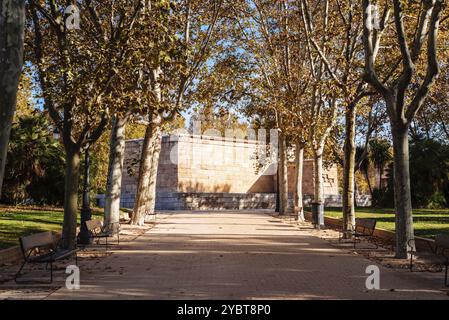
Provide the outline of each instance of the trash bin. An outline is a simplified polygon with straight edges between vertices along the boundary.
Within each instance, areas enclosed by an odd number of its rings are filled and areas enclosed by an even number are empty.
[[[322,226],[324,226],[324,204],[320,202],[313,202],[312,204],[311,202],[312,216],[312,222],[315,227],[319,229]]]

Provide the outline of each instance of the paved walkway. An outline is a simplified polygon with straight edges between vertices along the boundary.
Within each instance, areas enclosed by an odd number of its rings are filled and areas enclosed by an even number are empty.
[[[442,281],[437,281],[404,271],[395,271],[381,267],[381,291],[369,291],[365,290],[365,268],[373,262],[332,246],[326,241],[311,235],[310,230],[285,223],[264,213],[199,213],[185,212],[167,216],[159,221],[157,226],[132,242],[126,243],[112,255],[99,260],[94,267],[84,267],[81,259],[81,290],[72,291],[62,288],[46,297],[50,299],[76,299],[80,298],[117,299],[399,299],[448,299],[447,295],[440,291]]]

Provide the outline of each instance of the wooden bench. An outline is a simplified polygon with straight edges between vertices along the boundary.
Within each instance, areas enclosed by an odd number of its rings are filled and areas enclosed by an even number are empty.
[[[73,255],[75,256],[76,266],[77,264],[77,253],[78,249],[62,249],[59,245],[62,239],[58,242],[56,242],[52,232],[49,231],[22,237],[19,239],[20,243],[20,247],[23,255],[24,261],[15,276],[14,279],[16,283],[25,283],[25,281],[18,281],[22,270],[27,263],[35,264],[40,263],[45,263],[47,268],[48,264],[50,264],[50,283],[53,283],[53,263],[60,260],[69,258]]]
[[[447,288],[449,286],[448,281],[449,253],[449,235],[437,235],[435,238],[434,246],[430,245],[430,242],[428,242],[430,251],[425,251],[409,250],[410,258],[410,271],[413,272],[413,262],[414,257],[418,257],[424,261],[429,263],[433,263],[437,264],[441,266],[445,266],[445,273],[444,284]],[[415,239],[410,239],[408,243],[409,247],[415,248]]]
[[[99,219],[92,220],[86,221],[86,226],[88,231],[92,234],[92,238],[97,240],[97,245],[99,245],[101,239],[105,239],[106,251],[108,244],[108,238],[113,237],[115,233],[117,236],[117,244],[120,244],[120,223],[116,222],[117,223],[112,223],[107,226],[103,226],[103,221]]]
[[[356,223],[355,227],[353,231],[350,231],[350,235],[352,236],[354,249],[356,249],[356,246],[357,242],[361,242],[361,238],[372,238],[374,237],[374,233],[376,226],[377,221],[375,219],[359,218],[357,220],[356,218]],[[340,229],[340,234],[339,238],[340,242],[342,240],[342,236],[344,233],[344,231]],[[375,242],[374,244],[376,245],[376,249],[378,248],[378,244]]]

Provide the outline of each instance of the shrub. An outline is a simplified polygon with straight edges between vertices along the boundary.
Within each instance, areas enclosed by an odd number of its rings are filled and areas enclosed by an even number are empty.
[[[413,207],[418,208],[447,208],[449,205],[449,146],[445,145],[438,141],[429,139],[413,139],[410,145],[410,170],[412,202]],[[374,189],[373,196],[373,201],[377,206],[386,207],[394,207],[394,191],[393,168],[391,163],[388,169],[388,182],[386,187],[382,190]]]
[[[32,114],[23,116],[18,118],[17,122],[13,124],[7,158],[2,201],[11,204],[28,203],[51,204],[58,204],[62,203],[64,195],[64,160],[63,151],[59,143],[54,140],[51,128],[46,118],[45,114],[38,112]]]

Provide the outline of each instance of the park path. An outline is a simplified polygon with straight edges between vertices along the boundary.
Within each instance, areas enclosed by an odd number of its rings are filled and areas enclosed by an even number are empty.
[[[111,255],[100,260],[93,266],[83,266],[82,258],[79,264],[81,272],[81,289],[72,291],[62,288],[49,295],[47,299],[406,299],[448,299],[447,295],[440,291],[441,281],[430,280],[405,271],[397,271],[381,267],[381,291],[369,291],[365,289],[366,267],[374,262],[333,246],[328,242],[313,235],[307,226],[300,228],[261,212],[245,213],[234,212],[218,213],[181,212],[162,216],[155,227],[133,241],[125,243]]]

